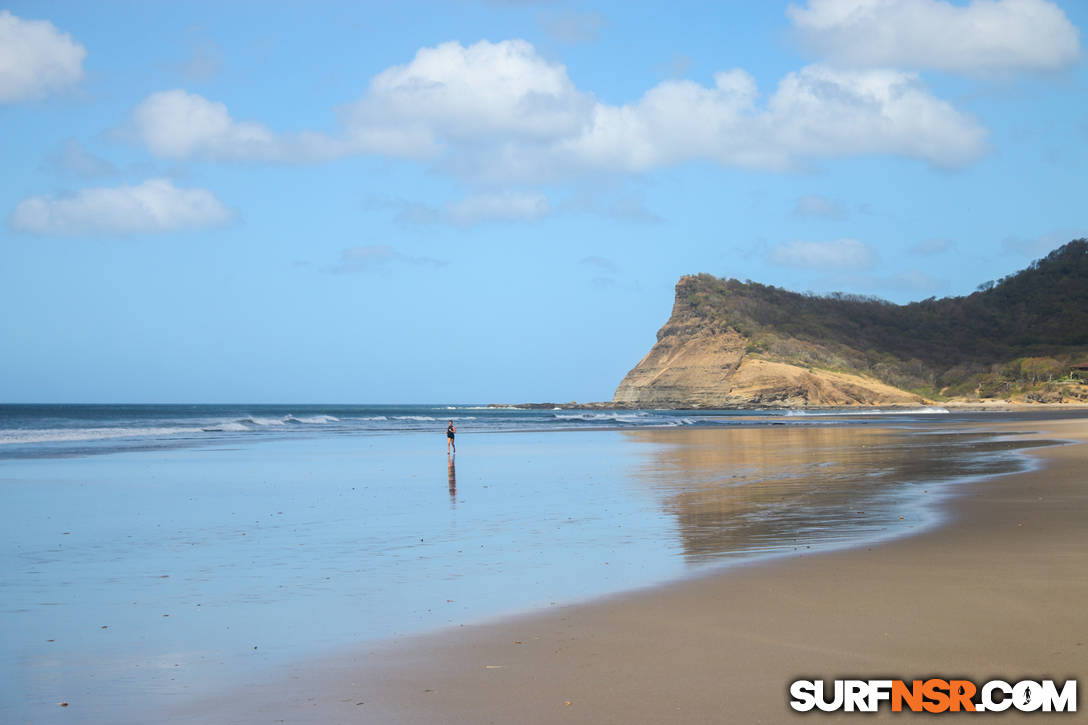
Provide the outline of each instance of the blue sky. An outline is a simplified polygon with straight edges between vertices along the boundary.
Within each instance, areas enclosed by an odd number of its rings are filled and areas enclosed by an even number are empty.
[[[674,284],[682,274],[703,272],[809,291],[872,294],[898,302],[967,293],[1088,232],[1083,214],[1088,162],[1088,89],[1083,40],[1088,4],[1039,0],[810,0],[794,3],[587,3],[445,1],[396,3],[27,2],[0,8],[0,124],[5,172],[0,178],[0,402],[478,402],[608,400],[622,376],[647,352],[671,309]]]

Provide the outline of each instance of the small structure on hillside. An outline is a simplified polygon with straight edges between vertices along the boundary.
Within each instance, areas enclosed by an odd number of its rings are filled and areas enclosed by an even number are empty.
[[[1088,362],[1084,362],[1071,366],[1069,374],[1071,378],[1083,380],[1088,380]]]

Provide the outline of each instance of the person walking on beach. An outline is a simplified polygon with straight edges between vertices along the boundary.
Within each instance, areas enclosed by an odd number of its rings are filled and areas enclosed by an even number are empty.
[[[446,432],[447,438],[447,454],[449,454],[451,446],[454,453],[456,452],[455,435],[456,430],[452,420],[450,418]]]

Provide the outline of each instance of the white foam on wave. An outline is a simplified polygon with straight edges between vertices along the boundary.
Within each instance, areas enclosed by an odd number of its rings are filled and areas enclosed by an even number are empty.
[[[871,409],[851,410],[847,409],[831,410],[789,410],[784,413],[788,417],[816,417],[839,416],[886,415],[929,415],[950,414],[949,410],[943,407],[931,406],[917,408],[903,409]]]
[[[264,426],[281,426],[286,425],[285,419],[260,417],[254,416],[247,416],[247,417],[239,419],[235,422],[246,423],[253,425]]]
[[[250,428],[243,424],[235,421],[227,421],[219,423],[206,426],[201,429],[205,432],[245,432],[251,430]]]
[[[339,418],[329,415],[321,414],[310,416],[299,417],[289,414],[283,418],[285,421],[290,423],[313,424],[325,424],[331,422],[339,422]]]
[[[0,430],[0,445],[85,441],[106,439],[152,437],[200,433],[203,429],[191,427],[153,427],[141,428],[103,427],[97,428],[52,429],[16,429]]]
[[[616,413],[581,413],[569,414],[555,413],[554,417],[559,420],[566,420],[570,421],[579,420],[589,422],[600,422],[639,423],[644,422],[650,418],[649,414],[643,413],[628,414]]]
[[[435,421],[436,418],[428,416],[415,416],[407,415],[405,416],[394,416],[394,419],[399,420],[431,421]]]

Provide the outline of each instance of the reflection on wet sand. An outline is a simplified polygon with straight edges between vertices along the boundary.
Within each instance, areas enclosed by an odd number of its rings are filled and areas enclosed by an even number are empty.
[[[448,456],[448,491],[449,493],[451,506],[456,506],[457,485],[456,480],[455,455],[451,456]]]
[[[624,432],[631,440],[655,444],[653,453],[633,474],[659,497],[664,510],[676,517],[685,557],[693,563],[740,555],[784,551],[811,545],[837,544],[885,535],[930,522],[935,512],[924,507],[939,492],[936,484],[970,476],[1007,472],[1021,465],[1011,451],[1050,442],[1001,440],[987,433],[884,429],[868,427],[762,427],[690,430],[643,430]]]

